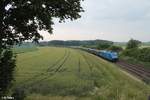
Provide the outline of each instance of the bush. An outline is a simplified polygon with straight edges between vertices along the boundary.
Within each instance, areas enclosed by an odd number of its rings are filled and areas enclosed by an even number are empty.
[[[6,94],[7,91],[11,85],[13,78],[13,74],[15,66],[16,66],[15,61],[15,56],[13,54],[12,50],[8,48],[9,49],[2,49],[1,47],[0,52],[0,97]]]
[[[12,96],[12,98],[13,96],[15,100],[24,100],[25,96],[26,98],[26,94],[24,90],[25,89],[20,88],[16,88],[13,93]]]
[[[112,44],[106,43],[102,43],[97,45],[97,49],[104,50],[102,49],[107,49],[112,46]]]
[[[115,52],[119,52],[123,50],[122,47],[118,46],[112,46],[108,48],[108,50],[115,51]]]
[[[139,54],[138,55],[138,59],[145,62],[150,62],[150,48],[145,48],[141,49]]]
[[[140,50],[138,48],[134,48],[132,49],[127,49],[122,52],[122,55],[131,57],[138,58],[138,55],[136,55],[140,53]]]
[[[132,49],[127,49],[122,52],[123,57],[124,56],[127,56],[132,57],[138,60],[145,62],[150,62],[150,48],[144,48],[142,49],[134,48]]]

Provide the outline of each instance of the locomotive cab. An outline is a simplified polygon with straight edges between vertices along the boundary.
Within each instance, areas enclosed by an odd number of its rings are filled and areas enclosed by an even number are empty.
[[[112,52],[110,53],[111,55],[112,61],[116,62],[117,60],[118,62],[118,53],[116,52]]]
[[[116,52],[109,51],[103,50],[99,52],[99,56],[103,57],[103,58],[108,60],[111,61],[116,62],[118,59],[118,53]]]

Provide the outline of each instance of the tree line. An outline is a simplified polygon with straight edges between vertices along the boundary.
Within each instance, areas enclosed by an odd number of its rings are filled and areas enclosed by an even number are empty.
[[[40,42],[39,45],[42,46],[86,46],[84,47],[88,46],[86,47],[95,46],[99,44],[100,45],[101,44],[102,45],[107,44],[111,45],[114,43],[112,41],[102,40],[85,40],[79,41],[81,40],[77,41],[79,40],[70,40],[66,41],[60,40],[55,40],[51,41],[45,42]]]

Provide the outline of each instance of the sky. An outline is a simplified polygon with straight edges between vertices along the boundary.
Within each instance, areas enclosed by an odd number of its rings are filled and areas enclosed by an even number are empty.
[[[55,25],[53,26],[54,30],[52,35],[45,31],[41,31],[40,34],[42,34],[44,38],[44,41],[55,40],[92,40],[99,39],[108,40],[116,42],[125,42],[131,39],[131,38],[139,40],[145,42],[150,41],[150,0],[85,0],[82,2],[82,6],[85,11],[86,12],[81,13],[81,18],[75,21],[66,20],[66,22],[64,23],[59,23],[58,20],[54,19],[54,21]]]

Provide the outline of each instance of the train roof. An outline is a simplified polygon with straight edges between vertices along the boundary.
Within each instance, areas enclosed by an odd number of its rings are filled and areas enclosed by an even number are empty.
[[[114,53],[117,54],[117,52],[110,51],[104,50],[100,50],[100,52],[106,53],[110,53],[110,54]]]

